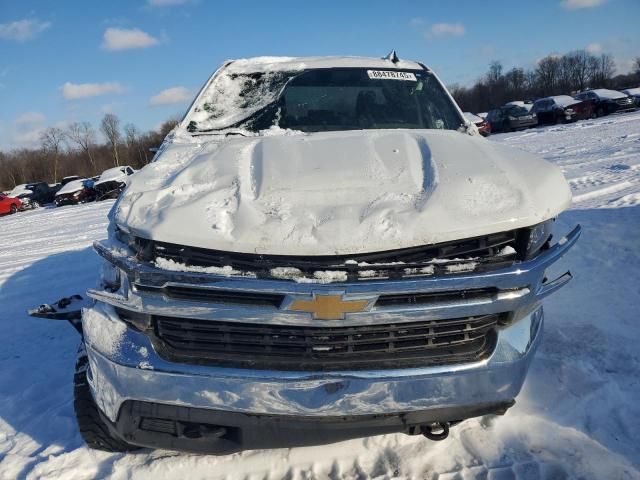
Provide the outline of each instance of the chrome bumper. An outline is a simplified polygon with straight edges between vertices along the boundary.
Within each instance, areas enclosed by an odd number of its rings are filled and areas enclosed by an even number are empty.
[[[99,305],[82,321],[90,364],[89,381],[98,406],[112,422],[116,421],[120,407],[126,399],[236,412],[276,415],[319,416],[364,415],[419,411],[444,407],[460,407],[511,400],[516,397],[521,387],[534,351],[540,341],[543,318],[542,306],[500,331],[496,348],[489,359],[471,364],[398,370],[322,372],[292,372],[223,368],[171,363],[156,354],[147,336],[128,327],[119,320],[111,307]],[[105,334],[105,324],[109,333]]]
[[[95,244],[98,253],[125,273],[129,283],[118,292],[90,291],[90,296],[99,301],[83,313],[83,327],[90,363],[89,381],[98,406],[111,421],[116,421],[120,406],[127,399],[236,412],[279,415],[316,416],[360,415],[419,411],[444,407],[465,406],[512,400],[520,390],[534,351],[540,340],[543,314],[539,301],[571,280],[569,272],[552,281],[544,281],[544,270],[561,257],[579,239],[580,226],[533,260],[487,273],[473,273],[407,280],[328,284],[310,284],[249,278],[223,277],[187,272],[168,272],[137,263],[102,244]],[[392,370],[368,370],[325,372],[260,370],[193,365],[169,362],[156,353],[149,338],[120,320],[114,307],[137,312],[213,320],[304,325],[321,325],[324,321],[311,319],[309,314],[248,306],[232,306],[171,299],[137,290],[139,286],[160,287],[173,282],[180,285],[194,285],[200,288],[251,291],[272,291],[294,296],[337,291],[351,295],[378,293],[452,291],[494,287],[497,293],[468,300],[462,299],[425,305],[375,308],[367,312],[348,314],[340,325],[359,325],[383,322],[407,322],[428,318],[435,319],[513,311],[510,325],[498,329],[496,346],[490,357],[479,362],[443,366]]]

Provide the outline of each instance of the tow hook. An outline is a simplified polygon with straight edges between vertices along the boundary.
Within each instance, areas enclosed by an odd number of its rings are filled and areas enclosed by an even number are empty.
[[[444,440],[448,437],[449,433],[449,429],[450,425],[449,422],[435,422],[430,424],[421,426],[420,430],[423,436],[433,441],[440,441]]]

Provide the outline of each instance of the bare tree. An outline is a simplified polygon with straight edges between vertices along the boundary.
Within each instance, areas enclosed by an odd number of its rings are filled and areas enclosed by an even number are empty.
[[[70,124],[65,133],[68,139],[79,147],[87,156],[92,168],[92,172],[96,173],[96,167],[95,160],[92,153],[93,146],[95,145],[96,137],[95,131],[89,122],[77,122]]]
[[[111,148],[115,166],[119,166],[120,164],[119,160],[118,145],[120,141],[120,132],[119,128],[120,122],[119,118],[115,114],[107,113],[103,118],[101,122],[101,130]]]
[[[558,88],[560,73],[560,59],[556,56],[547,56],[539,61],[536,69],[536,73],[538,80],[539,88],[548,95],[552,95],[558,93]]]
[[[60,156],[62,152],[65,135],[63,130],[57,127],[49,127],[43,131],[40,137],[42,149],[46,156],[52,158],[53,168],[53,182],[57,183],[58,164]]]
[[[615,72],[615,64],[611,55],[607,54],[602,54],[598,57],[594,57],[592,64],[592,76],[591,80],[593,84],[592,87],[606,87]]]
[[[147,163],[144,155],[140,146],[140,133],[135,125],[129,123],[124,126],[125,139],[127,147],[130,164],[135,165],[139,167]]]

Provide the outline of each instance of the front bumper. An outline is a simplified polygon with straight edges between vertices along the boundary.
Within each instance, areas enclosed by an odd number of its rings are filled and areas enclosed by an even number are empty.
[[[62,195],[60,196],[56,196],[54,201],[56,205],[57,206],[74,205],[78,203],[79,203],[79,199],[76,198],[71,195]]]
[[[328,431],[337,429],[336,437],[323,436],[337,440],[362,432],[381,433],[410,430],[411,426],[437,421],[454,421],[506,408],[519,393],[534,352],[540,341],[543,321],[542,299],[568,282],[571,276],[568,272],[552,282],[544,277],[546,268],[563,255],[577,240],[581,229],[577,227],[569,235],[532,260],[491,272],[460,274],[404,281],[340,284],[339,288],[349,293],[364,293],[373,289],[398,289],[418,291],[462,290],[489,286],[498,288],[498,293],[486,298],[462,299],[410,308],[350,314],[342,323],[408,322],[416,318],[445,318],[511,311],[511,322],[497,330],[495,347],[489,357],[477,362],[417,368],[320,372],[316,371],[289,371],[222,367],[171,362],[159,355],[147,335],[131,327],[119,318],[116,308],[140,312],[213,320],[234,315],[241,321],[250,317],[253,322],[322,323],[300,313],[272,313],[260,315],[247,307],[221,308],[202,302],[177,301],[151,295],[136,294],[133,290],[126,294],[90,291],[90,296],[99,301],[83,313],[83,328],[90,364],[88,378],[97,404],[114,431],[131,443],[201,451],[198,445],[178,445],[159,434],[141,434],[132,425],[140,416],[131,415],[132,405],[142,406],[151,412],[175,409],[174,416],[192,418],[214,418],[217,426],[229,413],[223,426],[236,432],[245,425],[265,425],[282,433],[289,431],[282,425],[311,425],[334,418],[338,423],[326,424]],[[213,283],[209,275],[209,288],[256,288],[258,284],[274,289],[294,289],[296,294],[337,288],[335,284],[324,285],[252,279],[217,278]],[[97,251],[138,283],[149,283],[166,274],[151,267],[138,264],[103,245],[96,245]],[[203,284],[206,275],[181,272],[175,275],[175,281]],[[337,428],[344,420],[364,427],[351,430]],[[240,445],[218,444],[222,452],[238,450]],[[241,441],[242,448],[259,448],[261,444]],[[380,425],[377,417],[389,418]]]

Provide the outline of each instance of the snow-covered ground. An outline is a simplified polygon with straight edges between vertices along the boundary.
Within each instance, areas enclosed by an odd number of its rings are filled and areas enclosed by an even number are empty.
[[[219,457],[146,450],[133,454],[109,454],[87,450],[81,439],[74,420],[71,383],[78,336],[67,324],[28,318],[26,308],[83,290],[94,282],[98,262],[90,247],[92,240],[105,237],[106,214],[112,202],[38,210],[0,219],[0,479],[31,478],[81,479],[88,478],[335,478],[400,477],[439,479],[640,479],[640,233],[640,112],[565,125],[541,128],[491,138],[541,155],[562,167],[576,198],[572,209],[561,217],[564,229],[579,221],[585,229],[581,240],[556,269],[570,268],[576,279],[546,303],[545,337],[516,406],[503,417],[468,421],[454,428],[446,442],[433,443],[423,438],[391,435],[355,440],[327,446],[252,452]]]

